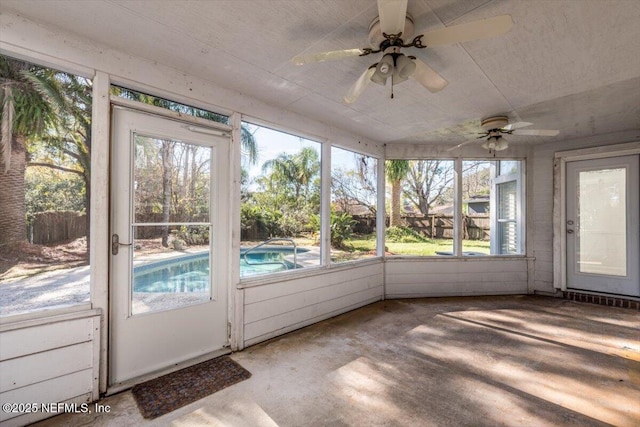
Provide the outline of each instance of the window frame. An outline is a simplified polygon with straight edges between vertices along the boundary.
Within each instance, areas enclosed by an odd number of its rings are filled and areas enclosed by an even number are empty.
[[[490,242],[491,249],[489,254],[480,258],[483,259],[514,258],[523,258],[527,257],[526,248],[526,235],[527,231],[526,220],[527,216],[526,193],[526,167],[527,159],[523,157],[507,157],[503,158],[487,157],[467,157],[459,156],[454,158],[433,156],[433,157],[421,156],[412,158],[404,157],[397,157],[385,158],[384,161],[397,160],[415,161],[420,160],[454,160],[453,201],[454,217],[453,255],[419,255],[401,254],[384,256],[392,259],[407,258],[436,260],[449,259],[460,259],[479,258],[463,254],[463,234],[462,213],[464,204],[462,199],[463,161],[485,161],[491,164],[491,174],[490,211],[491,219]],[[498,222],[493,220],[497,206],[496,189],[498,185],[509,181],[508,176],[512,181],[515,176],[517,200],[516,226],[518,254],[499,254],[493,253],[493,247],[497,242],[497,226]],[[513,161],[518,162],[518,168],[516,172],[510,174],[494,176],[499,170],[499,162]],[[386,203],[386,187],[383,195]],[[385,223],[385,231],[387,227]]]

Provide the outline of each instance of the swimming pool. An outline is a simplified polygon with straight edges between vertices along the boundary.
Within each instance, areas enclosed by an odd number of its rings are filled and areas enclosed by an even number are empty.
[[[209,288],[209,252],[204,253],[192,254],[166,260],[162,260],[139,266],[134,267],[133,278],[133,292],[158,292],[167,293],[206,292]],[[293,255],[293,247],[263,247],[252,251],[245,258],[244,253],[248,248],[241,248],[240,265],[240,276],[245,277],[278,272],[293,269],[295,265],[287,259],[289,255]],[[308,252],[308,249],[298,248],[296,253]]]

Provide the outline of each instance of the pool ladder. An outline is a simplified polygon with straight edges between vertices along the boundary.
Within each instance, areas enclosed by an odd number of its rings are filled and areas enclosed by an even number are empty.
[[[289,268],[285,261],[264,262],[258,263],[254,263],[249,261],[247,254],[252,251],[265,245],[275,241],[283,241],[290,242],[293,246],[293,265],[294,263],[293,269],[297,269],[297,246],[294,240],[289,238],[271,238],[252,247],[246,250],[243,255],[245,261],[247,265],[253,265],[276,264],[280,264],[284,266],[287,271]]]

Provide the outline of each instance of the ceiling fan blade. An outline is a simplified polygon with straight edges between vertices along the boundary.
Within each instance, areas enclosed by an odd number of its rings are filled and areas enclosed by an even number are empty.
[[[371,82],[371,78],[374,73],[376,69],[375,67],[370,67],[360,76],[344,97],[343,99],[345,103],[350,104],[354,103],[361,95]]]
[[[304,65],[306,64],[320,62],[336,60],[348,57],[359,56],[365,52],[361,49],[347,49],[345,50],[331,51],[319,53],[299,55],[292,58],[291,61],[296,65]]]
[[[523,130],[515,130],[510,134],[515,135],[522,135],[543,136],[555,136],[559,134],[559,130],[549,130],[529,129],[525,129]]]
[[[381,32],[391,35],[392,34],[398,34],[404,31],[408,0],[378,0],[378,8]]]
[[[476,142],[475,140],[470,140],[459,144],[446,150],[448,153],[448,151],[452,151],[461,147],[468,144]]]
[[[515,122],[517,123],[512,123],[505,126],[502,129],[506,131],[509,131],[533,125],[533,123],[525,122]]]
[[[508,32],[513,25],[513,21],[510,15],[501,15],[495,17],[452,26],[445,28],[424,33],[422,40],[423,44],[429,47],[463,42],[497,36]]]
[[[434,93],[438,92],[448,85],[447,81],[422,61],[418,59],[415,59],[416,68],[412,76],[412,77],[431,92]]]

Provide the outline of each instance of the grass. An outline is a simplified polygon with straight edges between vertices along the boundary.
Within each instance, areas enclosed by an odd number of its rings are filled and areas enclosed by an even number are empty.
[[[421,242],[407,242],[409,243],[386,241],[387,252],[397,255],[434,256],[439,252],[451,252],[453,249],[453,239],[424,239],[427,241]],[[354,251],[360,251],[364,252],[374,250],[376,245],[375,235],[356,236],[344,242],[347,247],[352,247]],[[486,241],[470,240],[463,240],[463,250],[490,254],[490,242]]]

